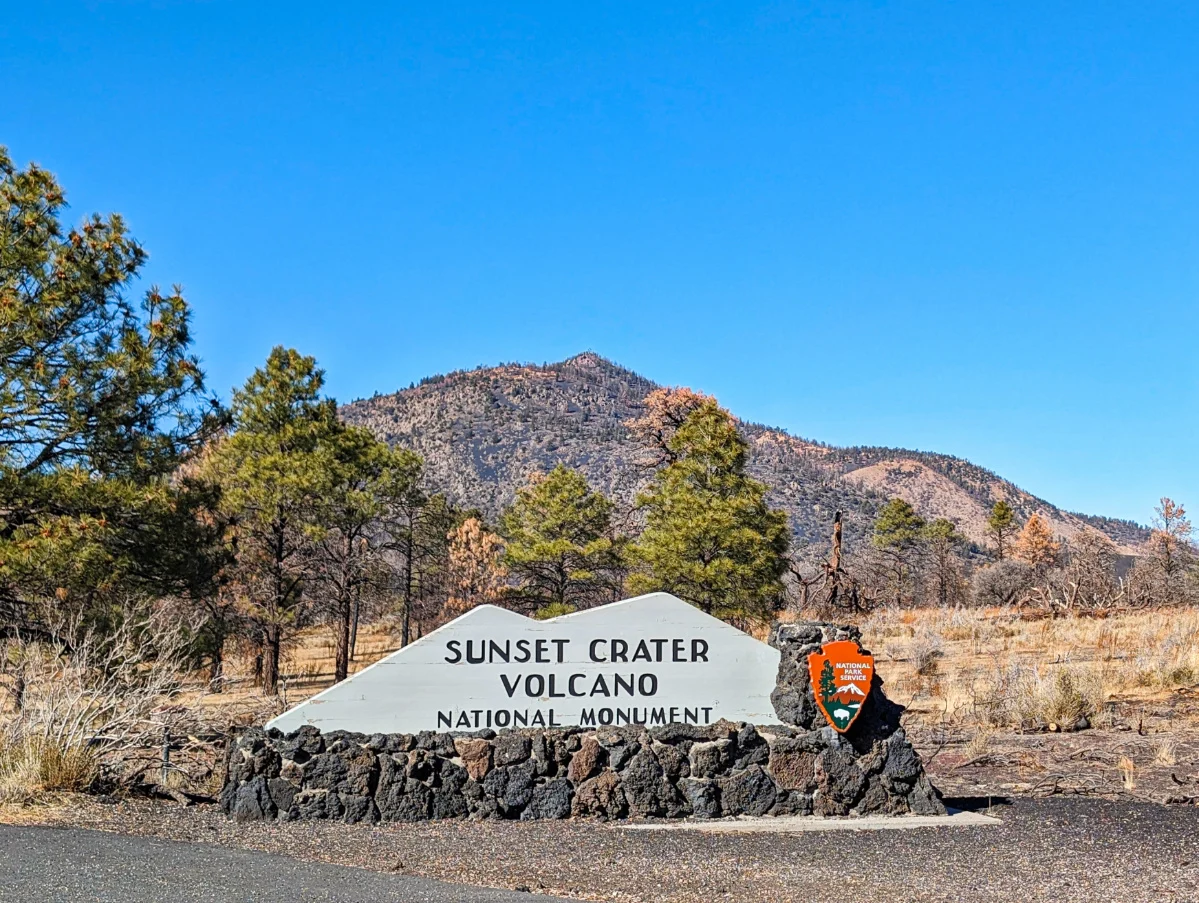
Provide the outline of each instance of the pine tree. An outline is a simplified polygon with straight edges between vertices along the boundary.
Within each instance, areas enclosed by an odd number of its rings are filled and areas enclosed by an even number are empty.
[[[931,560],[933,575],[936,585],[938,604],[945,606],[960,596],[963,586],[957,550],[965,541],[965,537],[958,533],[953,522],[944,518],[937,518],[926,525],[923,532]]]
[[[1155,509],[1152,532],[1146,545],[1151,571],[1156,578],[1156,591],[1159,603],[1174,604],[1190,594],[1184,580],[1185,576],[1195,567],[1196,551],[1192,541],[1193,528],[1184,507],[1167,497],[1161,497],[1159,505]]]
[[[986,525],[986,533],[994,542],[996,558],[1001,561],[1005,558],[1011,538],[1018,528],[1015,512],[1005,500],[999,499],[993,506]]]
[[[685,387],[672,388],[662,387],[651,391],[644,400],[642,416],[626,422],[631,438],[638,444],[645,454],[642,465],[657,468],[677,460],[677,454],[672,450],[670,441],[689,415],[705,404],[714,401],[711,397]]]
[[[151,287],[138,303],[130,298],[147,256],[118,215],[87,217],[77,229],[64,224],[65,196],[52,174],[34,165],[20,171],[0,146],[0,630],[47,630],[81,618],[94,626],[119,617],[128,598],[146,599],[168,594],[199,597],[210,591],[219,563],[211,530],[196,516],[212,502],[210,491],[189,478],[170,479],[183,462],[213,434],[222,413],[207,392],[198,360],[191,352],[190,309],[177,288],[168,294]]]
[[[832,698],[836,695],[837,690],[835,680],[835,672],[831,661],[826,660],[822,669],[819,681],[819,687],[822,702],[827,705]]]
[[[449,593],[446,606],[450,613],[459,614],[480,605],[497,603],[506,582],[507,572],[499,561],[503,551],[502,542],[498,536],[486,529],[479,517],[468,517],[449,534]]]
[[[410,493],[421,473],[421,458],[408,450],[394,450],[375,438],[368,429],[335,425],[327,431],[322,457],[328,469],[328,493],[314,500],[316,528],[316,583],[321,589],[334,625],[335,641],[334,681],[347,678],[362,592],[379,573],[383,546],[377,525],[390,503]]]
[[[523,603],[537,609],[552,605],[559,611],[589,607],[618,597],[622,580],[624,540],[614,535],[611,522],[613,504],[599,492],[592,491],[581,474],[559,463],[549,474],[538,476],[517,492],[517,499],[501,515],[500,528],[506,546],[502,562],[517,583],[513,596]]]
[[[210,458],[208,474],[222,489],[221,509],[230,526],[229,541],[237,556],[233,575],[246,615],[257,629],[262,652],[262,683],[267,692],[277,692],[281,649],[287,633],[303,624],[312,607],[304,586],[315,574],[314,548],[322,532],[318,514],[333,490],[336,459],[332,444],[340,428],[333,400],[322,398],[323,374],[313,358],[276,346],[264,367],[257,370],[233,396],[233,434],[220,442]]]
[[[907,501],[897,497],[889,500],[875,521],[872,542],[886,560],[893,601],[897,605],[901,605],[910,594],[910,585],[920,549],[920,540],[924,537],[926,524]]]
[[[1189,567],[1194,561],[1194,550],[1191,540],[1193,528],[1186,514],[1185,508],[1168,497],[1162,497],[1155,511],[1152,531],[1149,542],[1149,548],[1156,565],[1164,575],[1171,578]]]
[[[633,592],[669,591],[711,614],[727,619],[766,618],[781,604],[789,538],[785,514],[766,505],[764,485],[746,475],[746,446],[729,414],[710,399],[699,405],[670,437],[667,447],[671,461],[657,473],[649,489],[638,497],[638,505],[645,511],[646,526],[633,551],[639,569],[629,578]]]

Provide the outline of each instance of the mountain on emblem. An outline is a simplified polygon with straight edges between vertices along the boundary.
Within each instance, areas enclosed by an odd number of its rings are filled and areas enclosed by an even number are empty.
[[[873,657],[862,652],[854,641],[838,641],[824,645],[820,651],[809,654],[809,671],[816,703],[834,729],[840,733],[845,733],[856,719],[868,696],[874,671]]]

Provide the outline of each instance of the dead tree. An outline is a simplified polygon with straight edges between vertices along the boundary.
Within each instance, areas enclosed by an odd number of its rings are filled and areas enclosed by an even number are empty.
[[[863,613],[869,611],[874,605],[863,591],[860,582],[843,567],[843,539],[842,516],[839,510],[834,516],[830,556],[821,563],[821,571],[810,577],[805,577],[796,564],[791,564],[790,571],[801,591],[801,606],[805,608],[810,604],[813,586],[820,585],[820,607],[827,611],[846,609]]]

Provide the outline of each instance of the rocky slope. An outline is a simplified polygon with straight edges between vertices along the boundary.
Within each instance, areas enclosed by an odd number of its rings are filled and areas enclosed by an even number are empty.
[[[432,483],[459,504],[480,508],[493,520],[531,475],[562,462],[585,473],[590,483],[627,506],[650,475],[637,465],[638,452],[623,423],[641,413],[643,400],[656,384],[591,352],[543,366],[509,364],[434,377],[394,394],[356,401],[341,409],[346,421],[367,426],[387,442],[414,450],[425,458]],[[1102,530],[1127,551],[1145,539],[1145,529],[1132,522],[1068,513],[976,465],[950,456],[890,448],[834,448],[753,423],[740,424],[750,445],[750,469],[769,486],[771,503],[788,511],[797,545],[823,550],[834,510],[844,511],[847,543],[855,544],[866,538],[878,509],[891,495],[905,498],[925,517],[950,517],[973,542],[982,543],[986,514],[996,499],[1006,498],[1022,518],[1039,512],[1060,535],[1071,536],[1085,525]]]

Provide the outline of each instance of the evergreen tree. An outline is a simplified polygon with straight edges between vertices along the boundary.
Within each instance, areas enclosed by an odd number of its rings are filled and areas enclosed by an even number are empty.
[[[320,539],[316,548],[319,583],[324,587],[335,631],[335,681],[345,680],[353,653],[353,642],[362,591],[378,570],[382,546],[377,525],[389,504],[410,494],[420,474],[421,462],[418,456],[408,450],[392,450],[365,428],[340,426],[329,430],[326,440],[329,454],[323,456],[330,466],[328,496],[316,500]]]
[[[1160,603],[1169,605],[1193,597],[1194,587],[1187,585],[1187,575],[1192,575],[1196,560],[1196,550],[1192,542],[1193,528],[1184,506],[1167,497],[1162,497],[1154,512],[1153,527],[1146,548],[1150,572],[1156,579],[1155,593]]]
[[[944,518],[937,518],[926,525],[924,529],[924,538],[929,550],[932,564],[933,578],[936,584],[937,600],[940,605],[945,606],[959,599],[963,590],[964,584],[960,570],[957,549],[966,541],[964,536],[958,533],[953,522]]]
[[[882,548],[911,548],[923,537],[926,526],[925,522],[908,502],[897,497],[889,500],[880,513],[874,524],[873,541],[876,546]]]
[[[462,516],[440,493],[430,496],[425,489],[423,462],[418,462],[416,471],[404,491],[391,496],[387,502],[381,524],[393,562],[401,615],[401,645],[406,646],[412,639],[413,625],[434,614],[448,595],[449,535]]]
[[[450,613],[456,615],[483,604],[493,604],[497,602],[506,583],[507,572],[500,562],[503,550],[502,542],[496,534],[486,529],[479,517],[472,516],[467,518],[450,533],[448,559],[449,567],[449,593],[446,606]]]
[[[451,590],[450,536],[466,515],[440,494],[430,495],[415,524],[412,565],[412,595],[411,610],[423,632],[425,622],[436,618],[443,612]]]
[[[1005,500],[999,499],[993,506],[986,525],[986,533],[994,542],[996,558],[1000,561],[1004,560],[1012,537],[1018,529],[1018,522],[1014,511]]]
[[[911,584],[920,551],[920,541],[925,535],[926,523],[907,501],[897,497],[891,499],[884,507],[875,522],[872,542],[887,562],[893,601],[898,606],[911,597]]]
[[[82,615],[95,624],[121,615],[121,604],[130,597],[207,593],[217,566],[211,534],[195,514],[213,501],[209,492],[189,479],[168,480],[190,453],[212,434],[221,413],[206,392],[198,360],[191,352],[190,310],[177,289],[166,295],[152,287],[138,304],[127,297],[147,257],[118,215],[88,217],[79,228],[68,228],[62,221],[66,198],[52,175],[34,164],[20,171],[0,146],[0,630],[30,629]]]
[[[708,398],[697,406],[667,440],[668,464],[658,471],[650,488],[637,499],[646,516],[646,526],[633,551],[638,568],[629,579],[634,592],[662,590],[676,594],[709,613],[722,618],[768,617],[781,603],[789,537],[785,514],[766,505],[764,485],[745,474],[746,446],[729,414]]]
[[[314,546],[323,534],[319,519],[323,504],[332,496],[337,464],[333,442],[342,429],[332,399],[322,399],[323,374],[312,357],[301,356],[296,350],[275,347],[264,368],[259,368],[233,396],[233,434],[221,441],[209,459],[209,473],[222,489],[221,509],[229,524],[229,541],[237,557],[232,576],[245,613],[257,629],[262,655],[261,682],[269,692],[277,692],[281,648],[288,632],[302,626],[311,608],[304,586],[315,574]]]
[[[826,660],[823,666],[820,677],[819,684],[820,693],[822,702],[827,705],[830,700],[834,697],[837,691],[835,680],[835,673],[834,668],[831,662]]]
[[[592,491],[581,474],[560,464],[548,474],[536,477],[517,493],[516,501],[501,515],[500,530],[506,546],[502,562],[517,583],[516,598],[538,609],[553,605],[560,611],[584,608],[615,599],[619,593],[624,541],[613,535],[611,520],[613,504],[599,492]]]

